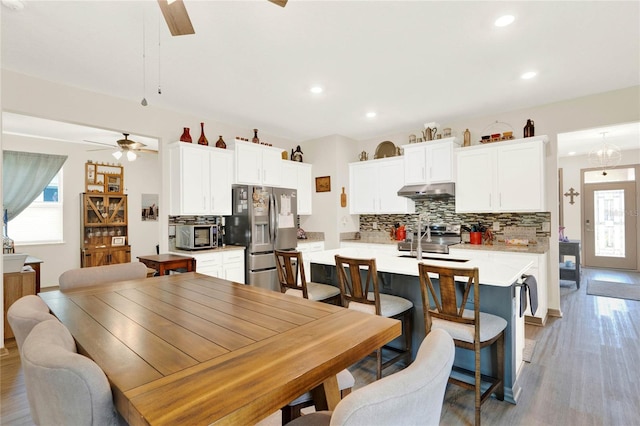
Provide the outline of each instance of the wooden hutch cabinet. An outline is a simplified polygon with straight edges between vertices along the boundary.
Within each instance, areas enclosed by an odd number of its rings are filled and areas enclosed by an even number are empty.
[[[82,224],[81,267],[88,267],[131,262],[131,247],[127,243],[128,232],[127,207],[127,195],[109,195],[85,193],[81,195],[82,201]]]

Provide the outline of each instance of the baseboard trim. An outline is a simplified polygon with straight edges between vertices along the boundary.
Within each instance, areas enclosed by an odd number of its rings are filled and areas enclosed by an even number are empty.
[[[525,324],[530,325],[543,327],[546,323],[548,317],[546,314],[544,318],[540,318],[531,316],[525,316]]]
[[[563,317],[562,312],[560,309],[548,309],[548,316],[554,317],[561,318]]]

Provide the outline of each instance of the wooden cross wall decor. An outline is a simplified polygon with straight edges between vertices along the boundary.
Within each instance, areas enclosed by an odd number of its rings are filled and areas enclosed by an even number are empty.
[[[564,194],[565,197],[570,197],[570,199],[569,203],[573,205],[575,203],[574,201],[574,197],[576,197],[580,195],[579,193],[575,191],[573,187],[571,187],[569,191],[565,193]]]

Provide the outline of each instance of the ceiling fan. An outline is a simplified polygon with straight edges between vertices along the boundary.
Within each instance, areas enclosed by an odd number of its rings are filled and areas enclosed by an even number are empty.
[[[128,139],[129,133],[123,133],[124,139],[121,139],[116,142],[119,149],[113,152],[112,154],[118,161],[125,153],[128,161],[135,161],[138,156],[138,153],[144,152],[145,153],[152,153],[157,154],[157,151],[149,149],[145,149],[145,144]],[[111,148],[106,148],[91,150],[89,151],[97,151],[102,150],[113,149],[112,145],[94,141],[85,140],[85,142],[102,145],[108,146]]]
[[[157,0],[165,20],[172,36],[195,34],[195,31],[192,24],[185,6],[183,0]],[[288,0],[269,0],[269,1],[282,7],[286,6]]]

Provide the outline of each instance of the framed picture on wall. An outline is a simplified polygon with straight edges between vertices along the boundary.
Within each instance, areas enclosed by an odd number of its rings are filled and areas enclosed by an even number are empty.
[[[316,177],[316,192],[329,192],[331,191],[331,187],[330,176],[324,176],[322,177]]]

